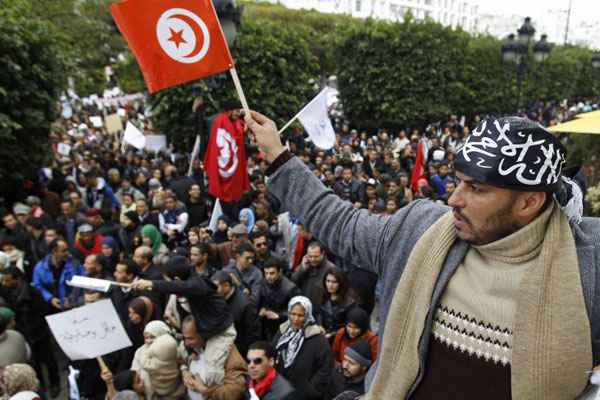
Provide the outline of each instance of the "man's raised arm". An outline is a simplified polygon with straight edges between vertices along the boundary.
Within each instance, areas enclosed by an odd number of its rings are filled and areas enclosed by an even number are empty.
[[[389,228],[390,218],[373,216],[365,210],[357,210],[348,202],[342,200],[320,182],[300,160],[291,156],[281,142],[274,122],[259,113],[253,112],[251,116],[246,116],[246,122],[251,131],[255,134],[256,140],[271,165],[269,169],[271,174],[268,184],[269,190],[281,203],[283,209],[289,211],[297,218],[328,248],[337,255],[349,260],[356,266],[378,273],[379,257],[384,254],[390,234],[385,234]]]

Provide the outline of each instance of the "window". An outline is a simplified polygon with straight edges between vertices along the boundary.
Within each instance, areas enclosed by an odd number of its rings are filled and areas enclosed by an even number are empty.
[[[361,12],[362,4],[362,0],[356,0],[356,12]]]

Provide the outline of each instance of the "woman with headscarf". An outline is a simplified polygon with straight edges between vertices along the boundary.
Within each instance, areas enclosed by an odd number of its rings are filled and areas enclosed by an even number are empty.
[[[115,270],[117,262],[119,261],[119,257],[120,253],[119,246],[117,242],[112,236],[107,236],[102,239],[102,253],[103,267],[105,267],[104,273],[108,273],[112,276]]]
[[[254,212],[249,208],[245,208],[240,211],[239,216],[239,222],[245,226],[247,230],[248,235],[249,234],[251,233],[254,226],[255,220]]]
[[[2,390],[3,394],[2,399],[4,400],[8,399],[17,394],[25,392],[34,394],[39,388],[39,381],[33,368],[29,364],[15,363],[4,368],[2,375]]]
[[[134,356],[131,367],[130,369],[137,372],[142,380],[145,388],[146,398],[151,399],[153,392],[153,390],[148,372],[143,367],[146,361],[148,355],[148,351],[150,347],[158,337],[170,334],[170,330],[167,324],[159,320],[155,320],[148,323],[145,327],[143,332],[144,344],[137,349]]]
[[[152,248],[153,256],[153,263],[158,266],[162,264],[163,259],[168,256],[169,252],[168,248],[162,241],[162,236],[159,230],[154,225],[148,224],[143,226],[141,232],[143,244]]]
[[[170,335],[162,335],[154,340],[147,350],[145,359],[142,366],[149,379],[150,384],[152,391],[151,397],[146,396],[146,398],[154,398],[164,400],[177,400],[186,398],[186,388],[183,383],[178,361],[178,345],[176,340]]]
[[[332,347],[333,356],[336,363],[342,363],[346,348],[358,341],[363,340],[368,343],[371,349],[371,360],[376,360],[377,356],[378,338],[369,328],[369,315],[361,307],[355,306],[347,313],[345,326],[339,329],[336,334]]]
[[[294,296],[288,304],[288,320],[280,326],[280,332],[273,338],[276,346],[276,364],[277,372],[281,374],[299,391],[309,400],[320,400],[326,395],[333,367],[333,360],[329,344],[316,322],[312,312],[312,305],[309,299],[303,296]]]
[[[140,224],[140,220],[138,214],[134,211],[127,211],[121,218],[120,222],[121,226],[118,232],[119,240],[124,253],[127,255],[132,255],[135,249],[134,240],[135,235],[139,234],[140,230],[139,226]]]

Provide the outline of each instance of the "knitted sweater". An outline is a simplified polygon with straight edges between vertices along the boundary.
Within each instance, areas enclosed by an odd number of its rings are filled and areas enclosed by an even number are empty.
[[[523,274],[533,265],[540,252],[546,226],[552,211],[550,207],[528,225],[503,239],[481,246],[472,246],[452,278],[436,309],[425,377],[413,397],[417,399],[433,398],[443,394],[453,398],[479,398],[485,392],[485,399],[511,399],[510,371],[512,348],[513,319],[516,309],[516,296]]]

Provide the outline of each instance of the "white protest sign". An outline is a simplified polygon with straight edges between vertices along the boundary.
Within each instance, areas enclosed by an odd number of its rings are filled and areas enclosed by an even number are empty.
[[[90,120],[95,128],[101,128],[103,125],[103,121],[101,116],[90,116]]]
[[[128,121],[126,127],[123,139],[125,142],[133,146],[139,150],[143,149],[146,144],[146,136],[136,127],[132,123]]]
[[[146,135],[146,143],[145,148],[148,150],[153,152],[157,152],[163,149],[167,149],[167,142],[166,135]]]
[[[60,347],[71,360],[92,359],[133,345],[123,327],[111,300],[106,299],[64,312],[45,317],[49,326]]]
[[[121,108],[120,107],[117,111],[117,113],[120,117],[124,118],[127,114],[125,109]]]
[[[67,157],[65,156],[69,156],[71,150],[71,146],[69,144],[63,143],[58,143],[57,148],[57,152],[61,155]]]
[[[110,288],[111,282],[107,280],[87,277],[75,275],[72,280],[67,282],[67,285],[91,290],[101,291],[106,293]]]

